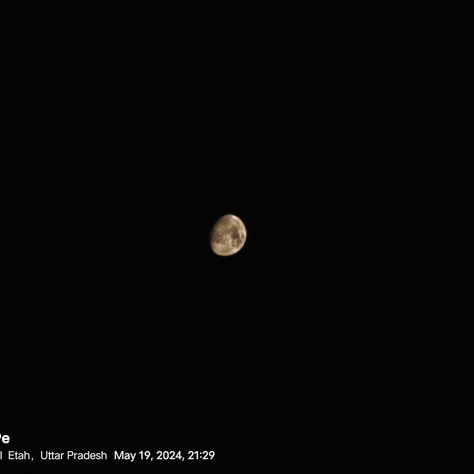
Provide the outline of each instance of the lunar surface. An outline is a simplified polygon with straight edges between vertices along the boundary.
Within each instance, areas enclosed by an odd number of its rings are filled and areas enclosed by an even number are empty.
[[[210,235],[210,244],[213,252],[220,256],[230,256],[235,254],[241,250],[246,241],[247,234],[245,225],[237,216],[229,214],[220,218],[214,225]]]

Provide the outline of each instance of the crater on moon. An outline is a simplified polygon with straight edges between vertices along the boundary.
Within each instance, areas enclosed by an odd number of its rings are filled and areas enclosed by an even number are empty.
[[[213,226],[210,236],[210,244],[213,251],[220,256],[230,256],[235,254],[241,250],[245,243],[247,235],[246,228],[241,219],[234,215],[228,214],[220,218]]]

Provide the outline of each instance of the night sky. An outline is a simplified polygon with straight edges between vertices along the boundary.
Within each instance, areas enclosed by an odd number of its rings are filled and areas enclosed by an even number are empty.
[[[91,11],[75,31],[70,24],[78,12],[59,21],[49,13],[60,33],[32,13],[31,28],[23,11],[14,25],[5,47],[5,122],[2,126],[2,284],[0,433],[11,433],[18,449],[216,449],[222,461],[214,471],[227,473],[229,465],[245,473],[255,467],[263,447],[279,465],[278,453],[304,453],[315,460],[325,449],[320,438],[343,459],[354,439],[363,439],[369,460],[374,450],[357,431],[370,409],[377,420],[399,402],[388,401],[381,412],[373,406],[393,389],[392,377],[403,354],[418,317],[408,299],[417,294],[423,278],[412,266],[426,247],[417,233],[427,204],[414,206],[410,191],[426,172],[416,169],[412,140],[421,123],[403,81],[391,84],[394,59],[379,36],[338,6],[335,16],[305,15],[298,11],[294,19],[273,19],[267,11],[259,18],[252,9],[244,12],[258,27],[258,41],[247,36],[246,22],[239,21],[229,43],[221,40],[235,14],[205,15],[221,29],[215,34],[191,14],[188,21],[200,31],[188,36],[181,12],[168,33],[163,26],[169,17],[140,11],[137,22],[115,20],[110,10],[102,17]],[[223,258],[210,251],[209,234],[215,221],[225,214],[236,214],[247,225],[247,243],[237,255]],[[297,438],[312,444],[306,451],[287,449]],[[98,39],[87,26],[92,18],[97,23]],[[375,21],[369,20],[384,29],[385,18]],[[318,429],[318,440],[305,434]],[[363,30],[367,43],[356,42]]]

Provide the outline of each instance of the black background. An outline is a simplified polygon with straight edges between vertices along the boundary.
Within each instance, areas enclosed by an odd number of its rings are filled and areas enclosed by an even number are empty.
[[[304,451],[304,443],[312,444],[313,411],[317,416],[319,441],[335,446],[339,424],[333,420],[357,414],[357,387],[364,389],[364,369],[390,337],[379,316],[388,283],[381,277],[395,251],[381,245],[395,226],[379,224],[392,208],[380,198],[389,183],[396,138],[389,136],[380,110],[385,106],[383,85],[371,104],[366,99],[365,62],[350,51],[350,40],[320,33],[324,40],[316,55],[282,41],[275,48],[261,47],[253,56],[237,55],[239,44],[212,55],[212,71],[203,55],[186,44],[185,56],[164,48],[159,60],[142,48],[117,47],[101,49],[94,46],[87,55],[82,41],[65,45],[53,34],[46,49],[28,42],[22,68],[11,68],[12,86],[7,91],[13,105],[4,128],[6,160],[1,177],[4,192],[5,252],[4,314],[2,318],[2,403],[2,432],[11,433],[13,449],[216,449],[221,466],[254,467],[257,461],[275,460],[275,453]],[[248,227],[248,242],[234,258],[219,258],[210,251],[208,237],[213,223],[226,212],[240,216]]]

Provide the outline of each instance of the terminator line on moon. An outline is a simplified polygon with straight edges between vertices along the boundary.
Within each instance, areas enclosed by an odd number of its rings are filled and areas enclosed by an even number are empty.
[[[230,256],[235,254],[242,249],[246,241],[247,235],[246,228],[241,219],[234,215],[228,214],[220,218],[213,226],[210,236],[210,245],[214,253],[220,256]]]

